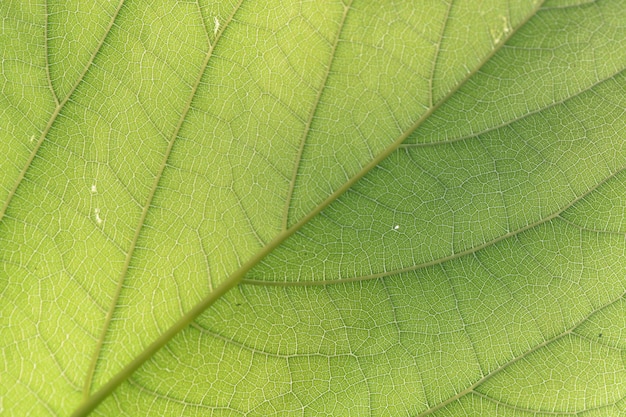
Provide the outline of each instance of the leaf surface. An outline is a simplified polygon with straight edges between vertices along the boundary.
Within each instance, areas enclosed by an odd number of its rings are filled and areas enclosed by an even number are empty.
[[[82,415],[97,406],[93,415],[295,415],[620,415],[626,407],[626,255],[626,141],[626,8],[619,0],[579,0],[450,2],[300,1],[147,2],[123,1],[1,3],[3,50],[0,107],[0,209],[0,412],[4,415]]]

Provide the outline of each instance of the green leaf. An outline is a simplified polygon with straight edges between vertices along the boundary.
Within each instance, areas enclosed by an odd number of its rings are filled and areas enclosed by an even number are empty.
[[[298,416],[313,415],[482,416],[623,415],[626,407],[626,8],[622,0],[343,1],[52,1],[1,1],[0,165],[0,414],[9,416],[126,415]]]

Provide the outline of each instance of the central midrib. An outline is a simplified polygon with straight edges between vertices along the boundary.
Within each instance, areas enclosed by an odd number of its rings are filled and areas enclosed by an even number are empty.
[[[506,37],[471,71],[437,103],[429,109],[400,136],[352,177],[305,216],[292,226],[283,230],[240,267],[203,299],[195,305],[176,322],[138,355],[119,372],[110,379],[93,394],[85,399],[72,415],[74,417],[85,416],[93,410],[133,373],[138,369],[175,336],[192,322],[231,289],[238,285],[246,274],[262,260],[353,186],[358,181],[400,147],[403,142],[435,111],[462,87],[506,42],[512,35],[530,19],[534,16],[541,7],[544,1],[538,1],[531,13],[515,28],[508,32]],[[199,84],[215,44],[206,57],[198,80]],[[140,221],[133,244],[133,249],[142,227],[144,221]],[[164,167],[176,136],[174,135],[164,159]],[[155,180],[151,196],[152,197],[162,173],[163,168]],[[150,206],[151,198],[144,208],[145,213],[141,213],[144,220]],[[132,257],[130,250],[123,270],[127,269]],[[178,128],[182,125],[189,107],[181,116]],[[188,103],[190,105],[197,88],[197,83]],[[125,271],[120,277],[122,282],[125,275]]]

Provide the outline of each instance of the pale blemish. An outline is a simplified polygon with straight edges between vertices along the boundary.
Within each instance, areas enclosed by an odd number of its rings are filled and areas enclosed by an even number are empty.
[[[36,139],[35,135],[33,135],[29,138],[31,139],[29,140],[31,143],[35,141]]]
[[[508,34],[508,33],[510,30],[511,29],[509,25],[508,18],[505,16],[501,16],[501,18],[503,22],[503,30],[504,34]]]
[[[99,224],[99,225],[103,223],[103,219],[100,216],[100,208],[95,208],[94,211],[96,223]]]
[[[396,225],[392,228],[395,230],[399,230],[400,229],[400,225]]]
[[[214,35],[218,35],[217,34],[220,28],[220,23],[218,17],[214,17]]]
[[[97,188],[96,184],[92,184],[90,190],[92,194],[97,194],[98,191]]]
[[[490,33],[492,37],[494,45],[498,44],[502,40],[503,36],[505,36],[509,33],[511,29],[509,25],[508,18],[505,16],[500,16],[501,22],[502,20],[502,25],[501,29],[490,29]]]

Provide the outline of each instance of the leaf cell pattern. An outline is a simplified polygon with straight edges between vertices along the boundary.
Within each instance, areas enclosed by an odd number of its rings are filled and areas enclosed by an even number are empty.
[[[485,415],[503,416],[622,415],[626,406],[625,319],[626,133],[626,7],[618,0],[382,2],[368,1],[100,1],[84,2],[2,1],[0,127],[0,225],[0,414],[13,415],[146,415],[404,415],[408,416]]]

